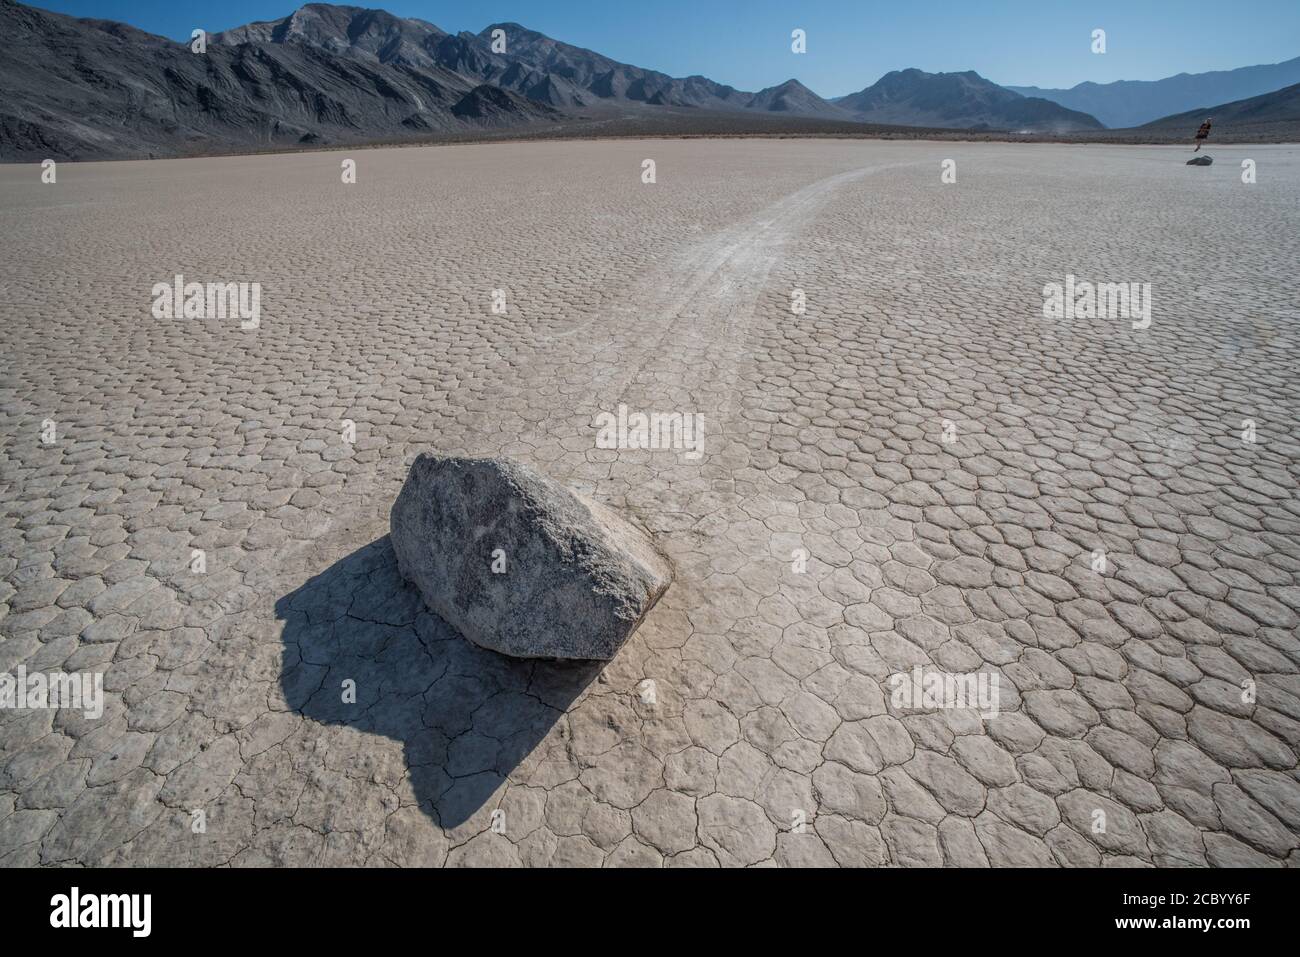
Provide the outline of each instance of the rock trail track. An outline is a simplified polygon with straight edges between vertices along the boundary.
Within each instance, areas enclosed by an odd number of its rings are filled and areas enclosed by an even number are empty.
[[[358,184],[338,186],[338,154],[62,167],[52,188],[28,168],[0,167],[2,301],[0,670],[103,670],[109,695],[102,719],[45,710],[0,712],[0,864],[81,864],[1221,866],[1300,863],[1300,447],[1297,443],[1300,159],[1292,148],[1227,147],[1199,180],[1172,149],[892,143],[631,141],[358,152]],[[614,506],[655,533],[679,580],[606,668],[511,661],[473,647],[428,614],[395,573],[386,516],[411,456],[427,446],[449,453],[514,455]],[[248,278],[264,285],[262,329],[152,320],[147,290],[178,271],[200,281]],[[1154,322],[1042,320],[1041,286],[1065,276],[1153,284]],[[702,414],[706,454],[596,449],[594,417],[623,403],[633,411]],[[1000,714],[897,708],[889,677],[916,667],[999,677]],[[1237,182],[1237,153],[1259,161],[1259,184]],[[656,157],[659,183],[638,182],[642,157]],[[958,183],[940,184],[940,160],[957,158]],[[492,289],[507,290],[508,313],[491,313]],[[57,443],[38,441],[44,419],[59,424]],[[193,548],[205,550],[207,573],[189,572]]]

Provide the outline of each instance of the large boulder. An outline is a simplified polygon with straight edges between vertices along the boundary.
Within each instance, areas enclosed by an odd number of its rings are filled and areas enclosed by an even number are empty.
[[[391,513],[391,537],[401,575],[418,587],[428,607],[476,644],[514,657],[609,660],[630,636],[672,581],[672,567],[644,533],[605,507],[581,497],[530,468],[509,460],[446,457],[425,453],[416,458]]]

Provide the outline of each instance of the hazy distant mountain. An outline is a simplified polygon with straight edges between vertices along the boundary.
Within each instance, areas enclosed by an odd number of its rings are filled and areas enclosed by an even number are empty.
[[[1058,133],[1100,129],[1102,125],[1092,116],[1072,110],[1043,99],[1026,97],[997,85],[973,72],[931,74],[916,69],[889,72],[874,84],[859,92],[835,99],[833,103],[869,122],[965,129],[1026,130]]]
[[[1042,97],[1072,109],[1088,112],[1110,128],[1138,126],[1162,117],[1214,103],[1226,103],[1274,91],[1300,82],[1300,56],[1282,63],[1195,74],[1183,73],[1156,81],[1120,81],[1104,84],[1085,82],[1068,89],[1047,89],[1013,86],[1007,88],[1027,96]]]
[[[1186,131],[1189,139],[1203,120],[1213,117],[1213,128],[1221,131],[1230,130],[1236,134],[1244,133],[1264,139],[1290,132],[1300,121],[1300,83],[1279,90],[1225,104],[1199,107],[1190,111],[1170,116],[1144,125],[1143,129]],[[1215,140],[1212,129],[1211,143]]]
[[[797,114],[801,115],[850,120],[854,118],[851,113],[836,105],[821,98],[795,79],[791,79],[779,85],[764,89],[753,95],[746,105],[746,109]]]

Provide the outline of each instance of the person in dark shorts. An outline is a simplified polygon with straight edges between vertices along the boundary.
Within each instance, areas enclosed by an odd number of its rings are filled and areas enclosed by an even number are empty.
[[[1200,127],[1195,135],[1196,145],[1194,152],[1198,151],[1207,139],[1211,130],[1212,118],[1208,118]]]

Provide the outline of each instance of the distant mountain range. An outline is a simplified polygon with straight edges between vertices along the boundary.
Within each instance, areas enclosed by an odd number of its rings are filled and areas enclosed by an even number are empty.
[[[1300,116],[1300,83],[1280,90],[1224,104],[1201,108],[1167,117],[1145,125],[1143,129],[1164,130],[1188,130],[1198,126],[1205,118],[1213,118],[1215,128],[1228,128],[1244,130],[1262,139],[1270,136],[1276,128],[1290,128]]]
[[[851,121],[858,119],[853,113],[821,98],[794,78],[776,86],[762,90],[752,95],[745,109],[753,110],[823,117]]]
[[[0,0],[0,159],[143,157],[463,136],[486,130],[584,132],[621,123],[639,132],[672,131],[689,122],[692,132],[802,129],[838,133],[877,129],[879,124],[963,130],[1087,135],[1103,129],[1097,117],[1067,105],[999,86],[973,72],[932,74],[914,69],[892,72],[859,92],[828,102],[794,79],[752,94],[700,76],[677,78],[620,62],[512,23],[491,24],[479,33],[447,33],[430,22],[354,7],[310,3],[281,19],[249,24],[208,36],[206,52],[115,22],[66,16]]]
[[[512,64],[494,57],[475,36],[451,37],[432,25],[373,11],[313,4],[274,24],[254,24],[208,38],[206,52],[111,21],[71,18],[0,0],[0,151],[6,157],[36,154],[83,158],[168,155],[258,147],[410,137],[431,132],[555,121],[564,115],[546,101],[528,98],[526,77],[516,74],[513,85],[501,79]]]
[[[1275,91],[1300,82],[1300,56],[1282,63],[1195,74],[1183,73],[1157,81],[1120,81],[1104,84],[1085,82],[1068,89],[1041,89],[1037,87],[1010,86],[1006,88],[1028,97],[1044,98],[1071,109],[1089,113],[1111,129],[1140,126],[1161,118],[1215,104],[1223,104]]]
[[[1027,97],[997,85],[973,72],[930,74],[915,68],[889,73],[862,91],[832,100],[834,104],[869,122],[965,129],[1024,130],[1059,133],[1101,129],[1103,125],[1092,116],[1066,108],[1041,98]]]

